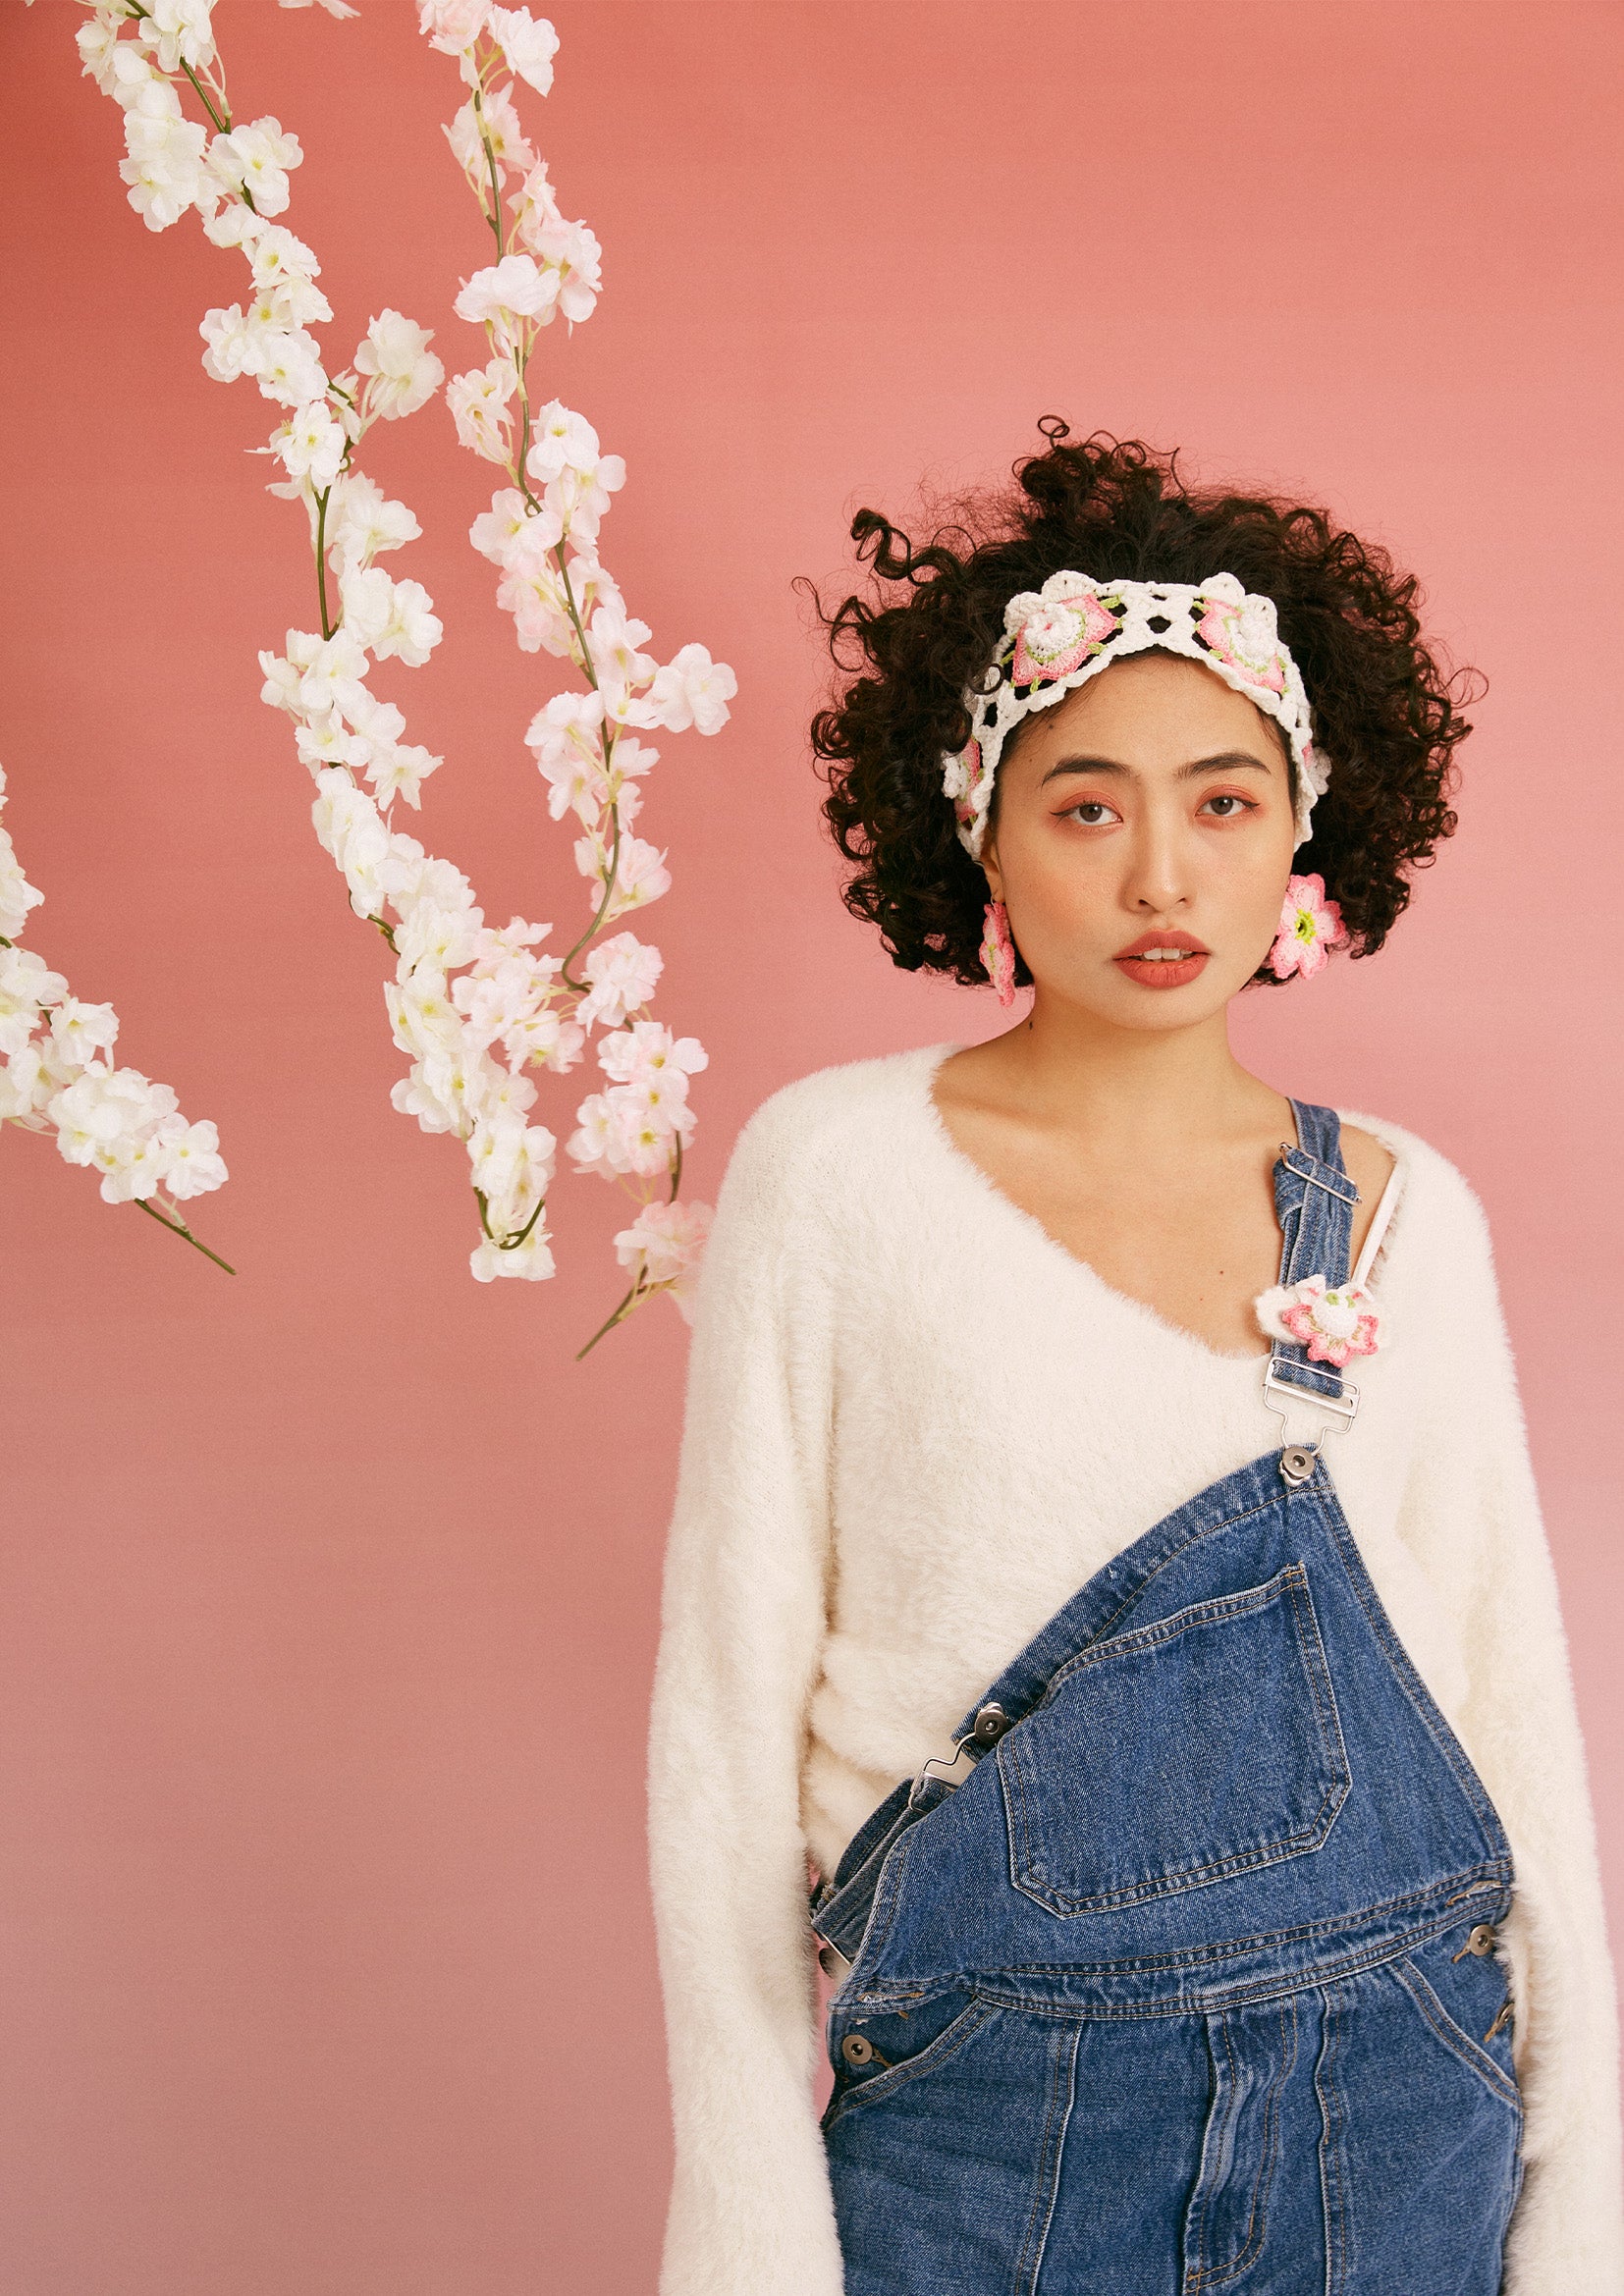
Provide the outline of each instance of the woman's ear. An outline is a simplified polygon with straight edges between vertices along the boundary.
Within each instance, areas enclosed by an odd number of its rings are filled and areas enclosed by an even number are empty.
[[[997,901],[1002,898],[1001,879],[998,865],[996,843],[989,835],[984,841],[981,864],[989,885],[990,898]]]

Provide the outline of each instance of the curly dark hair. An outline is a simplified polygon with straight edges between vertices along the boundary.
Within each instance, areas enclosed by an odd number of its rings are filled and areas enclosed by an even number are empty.
[[[1078,444],[1054,415],[1038,424],[1049,445],[1013,465],[1016,490],[959,499],[923,548],[878,511],[861,509],[849,527],[860,561],[872,561],[873,595],[847,595],[832,613],[811,590],[839,673],[838,691],[812,721],[812,745],[829,791],[821,808],[851,873],[842,889],[849,910],[877,926],[894,963],[979,985],[986,878],[958,840],[953,810],[942,787],[942,753],[960,750],[972,730],[960,694],[994,658],[1008,598],[1068,567],[1105,579],[1196,582],[1221,569],[1274,601],[1280,633],[1300,668],[1314,714],[1316,742],[1330,768],[1329,790],[1314,805],[1312,837],[1293,866],[1320,875],[1340,907],[1354,956],[1376,952],[1410,898],[1409,877],[1455,828],[1453,751],[1472,728],[1459,711],[1482,696],[1474,669],[1446,669],[1420,634],[1418,578],[1397,570],[1385,551],[1336,526],[1324,509],[1272,498],[1187,487],[1172,454],[1099,433]]]

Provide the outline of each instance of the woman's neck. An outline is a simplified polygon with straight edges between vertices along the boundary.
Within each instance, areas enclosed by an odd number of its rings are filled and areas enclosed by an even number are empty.
[[[1229,1046],[1224,1010],[1186,1028],[1127,1030],[1038,991],[1027,1020],[980,1048],[983,1080],[1013,1088],[1033,1120],[1102,1145],[1110,1140],[1131,1152],[1155,1156],[1283,1125],[1290,1132],[1289,1103],[1241,1065]]]

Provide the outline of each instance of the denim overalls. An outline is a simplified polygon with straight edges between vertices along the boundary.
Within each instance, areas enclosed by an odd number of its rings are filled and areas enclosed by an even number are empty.
[[[829,2005],[834,2089],[822,2123],[850,2296],[1496,2296],[1505,2231],[1520,2187],[1522,2119],[1494,1925],[1510,1910],[1509,1843],[1482,1783],[1393,1633],[1313,1442],[1288,1442],[1204,1490],[1112,1559],[1044,1626],[961,1719],[954,1762],[930,1761],[872,1812],[811,1902],[827,1968],[851,1963]],[[1299,1143],[1274,1165],[1284,1285],[1321,1271],[1333,1289],[1347,1281],[1353,1201],[1334,1111],[1294,1101]],[[1278,1342],[1266,1367],[1266,1397],[1346,1421],[1358,1403],[1338,1373]]]

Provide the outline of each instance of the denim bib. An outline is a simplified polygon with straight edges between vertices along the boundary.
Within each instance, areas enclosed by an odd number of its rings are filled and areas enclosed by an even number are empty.
[[[1489,1796],[1392,1629],[1339,1505],[1316,1436],[1282,1445],[1200,1492],[1110,1561],[1045,1624],[961,1718],[953,1761],[930,1760],[873,1811],[810,1904],[826,1966],[844,1969],[827,2020],[835,2084],[822,2124],[850,2296],[1496,2296],[1506,2228],[1520,2188],[1522,2116],[1495,1929],[1510,1908],[1511,1851]],[[1298,1133],[1273,1169],[1283,1285],[1322,1272],[1332,1290],[1348,1281],[1353,1202],[1334,1111],[1293,1101]],[[1358,1395],[1336,1370],[1280,1340],[1265,1365],[1265,1397],[1286,1424],[1351,1422]]]

